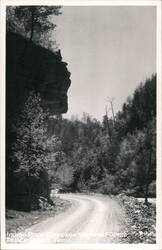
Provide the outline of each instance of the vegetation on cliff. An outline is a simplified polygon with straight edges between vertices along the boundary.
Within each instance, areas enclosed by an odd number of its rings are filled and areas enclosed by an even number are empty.
[[[56,26],[52,21],[51,17],[55,15],[57,15],[56,16],[61,14],[60,9],[62,8],[59,6],[45,6],[41,5],[43,6],[8,6],[6,10],[7,10],[7,31],[16,33],[31,41],[48,49],[54,50],[55,48],[55,42],[52,38],[51,31],[53,31],[54,30]]]
[[[6,207],[24,210],[28,210],[40,208],[40,197],[47,199],[50,203],[50,189],[49,172],[52,165],[53,167],[57,157],[57,151],[59,151],[59,141],[55,135],[48,136],[46,125],[50,115],[63,113],[67,111],[67,91],[70,85],[70,74],[67,68],[67,64],[62,61],[61,53],[58,49],[54,51],[52,47],[50,32],[54,29],[55,25],[50,20],[51,15],[60,15],[60,6],[7,6],[7,15],[6,54],[6,106],[7,110],[6,119]]]

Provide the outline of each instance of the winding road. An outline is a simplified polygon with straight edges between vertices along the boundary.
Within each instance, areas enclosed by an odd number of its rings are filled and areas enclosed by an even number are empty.
[[[25,237],[22,243],[35,244],[45,243],[47,244],[64,243],[68,244],[75,243],[111,243],[115,243],[117,233],[123,229],[123,212],[117,202],[107,196],[101,195],[70,194],[59,194],[59,198],[69,200],[72,204],[72,206],[64,212],[57,215],[44,221],[34,225],[27,229],[24,233]]]

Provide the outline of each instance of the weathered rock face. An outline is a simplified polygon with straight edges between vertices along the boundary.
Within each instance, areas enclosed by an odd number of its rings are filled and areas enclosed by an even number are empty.
[[[70,74],[67,69],[67,65],[64,61],[63,63],[60,52],[54,53],[46,49],[36,45],[32,43],[20,36],[16,34],[12,33],[7,33],[6,54],[6,79],[7,105],[8,111],[12,112],[16,112],[20,104],[21,104],[25,89],[26,90],[33,89],[40,92],[42,96],[44,106],[49,108],[51,114],[57,114],[66,113],[68,108],[67,99],[67,92],[71,82],[70,79]]]
[[[23,183],[19,181],[20,177],[15,175],[14,170],[16,167],[16,162],[13,163],[12,159],[13,151],[13,146],[17,136],[13,129],[13,125],[17,127],[16,122],[20,117],[20,112],[23,111],[24,105],[30,91],[34,90],[41,93],[42,105],[44,108],[48,108],[51,115],[66,113],[68,108],[67,101],[67,92],[70,85],[70,74],[67,69],[67,64],[62,61],[60,51],[55,53],[36,45],[17,34],[8,33],[6,43],[6,106],[7,110],[6,115],[6,203],[7,207],[25,210],[25,209],[29,210],[32,204],[37,206],[38,198],[34,197],[31,201],[29,197],[26,185],[27,180],[23,179]],[[49,193],[48,176],[46,172],[42,172],[39,184],[36,180],[35,184],[40,193],[47,197]]]

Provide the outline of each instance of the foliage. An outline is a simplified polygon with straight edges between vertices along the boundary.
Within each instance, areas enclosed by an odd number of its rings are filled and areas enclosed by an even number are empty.
[[[20,34],[24,37],[29,39],[35,43],[40,45],[49,49],[52,49],[55,44],[55,42],[51,40],[51,31],[53,31],[56,26],[52,21],[51,16],[53,15],[57,15],[61,14],[60,10],[61,6],[8,6],[7,9],[7,31],[8,31]]]
[[[7,49],[6,61],[7,61],[7,92],[6,104],[7,108],[6,149],[6,205],[11,208],[27,210],[39,208],[42,203],[41,196],[49,202],[50,185],[51,181],[54,181],[57,177],[56,173],[61,164],[60,157],[62,150],[61,142],[55,134],[49,135],[46,124],[49,116],[46,112],[46,107],[55,112],[66,112],[67,106],[66,95],[65,93],[70,84],[70,74],[67,70],[66,63],[62,62],[61,52],[50,53],[49,49],[54,51],[55,43],[52,38],[52,33],[56,26],[53,21],[53,17],[61,14],[60,10],[60,6],[42,6],[6,6],[7,41],[6,45]],[[34,91],[41,92],[41,98]],[[65,87],[64,96],[62,99],[62,91]],[[41,46],[45,47],[48,49],[41,48]],[[51,80],[54,76],[55,81]],[[56,94],[56,88],[59,88]]]
[[[51,168],[55,169],[56,159],[60,142],[58,140],[54,135],[49,138],[47,132],[45,121],[47,118],[48,113],[44,113],[41,107],[41,100],[39,95],[32,91],[26,101],[22,112],[13,129],[16,134],[16,139],[13,145],[12,166],[14,167],[13,172],[15,179],[16,195],[22,194],[26,200],[25,206],[28,210],[39,207],[40,203],[40,196],[45,196],[49,201],[49,183],[48,172]]]
[[[100,192],[106,194],[118,194],[124,191],[129,195],[141,196],[147,198],[150,193],[155,196],[156,174],[156,108],[154,105],[148,116],[143,117],[148,108],[148,101],[142,101],[141,99],[150,97],[153,104],[155,101],[155,75],[134,91],[133,98],[128,98],[126,104],[123,105],[123,110],[119,112],[113,120],[106,115],[101,123],[84,112],[81,120],[77,119],[67,120],[59,116],[48,119],[41,106],[41,101],[40,96],[33,92],[31,92],[15,125],[13,124],[16,136],[12,151],[12,169],[16,185],[12,187],[16,190],[22,189],[22,195],[25,196],[30,208],[38,207],[39,203],[39,197],[42,196],[49,198],[49,183],[55,184],[65,191],[81,192],[86,191]],[[131,120],[134,115],[136,109],[136,117],[135,124],[131,125]]]
[[[122,134],[125,135],[130,132],[131,133],[137,129],[137,130],[141,130],[147,127],[148,122],[155,118],[156,116],[156,75],[152,75],[152,77],[147,79],[146,79],[145,83],[141,83],[136,89],[133,94],[133,95],[132,99],[131,97],[128,98],[126,103],[123,104],[123,106],[122,111],[117,114],[117,120],[124,125],[124,129]],[[119,130],[120,130],[120,126],[118,125]]]
[[[103,118],[102,124],[84,112],[82,119],[74,118],[70,120],[64,119],[56,119],[51,120],[48,129],[57,135],[62,142],[63,148],[65,155],[64,161],[68,163],[66,169],[72,169],[71,173],[73,176],[71,183],[71,188],[75,191],[91,191],[100,192],[106,194],[118,194],[123,191],[132,193],[137,196],[148,196],[149,184],[156,180],[156,105],[155,107],[156,99],[156,76],[153,75],[152,78],[148,79],[135,90],[133,97],[129,97],[123,106],[123,110],[117,113],[115,119],[108,118],[107,113]]]
[[[145,140],[146,140],[145,136],[146,136],[144,132],[139,131],[132,135],[128,134],[126,138],[121,142],[120,146],[120,149],[116,162],[117,167],[120,174],[119,173],[118,185],[121,185],[123,189],[129,188],[131,186],[136,185],[143,186],[145,183],[144,179],[145,180],[147,169],[147,165],[148,153],[145,149]]]
[[[62,164],[58,170],[56,171],[56,175],[61,186],[64,191],[71,190],[71,186],[73,182],[74,178],[74,171],[71,165],[70,167],[67,163],[63,163],[65,164]]]

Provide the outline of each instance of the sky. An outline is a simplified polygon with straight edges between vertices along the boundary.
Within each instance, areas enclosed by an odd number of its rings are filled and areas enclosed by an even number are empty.
[[[148,77],[156,72],[156,11],[155,7],[147,6],[64,6],[62,9],[62,14],[54,18],[57,27],[53,35],[62,54],[63,60],[68,63],[68,69],[71,73],[71,85],[68,91],[68,112],[63,117],[70,118],[74,115],[81,117],[83,112],[89,113],[92,117],[102,121],[102,118],[105,113],[105,105],[109,105],[107,98],[114,98],[114,109],[115,113],[122,109],[122,104],[126,101],[127,97],[132,95],[136,87]]]

